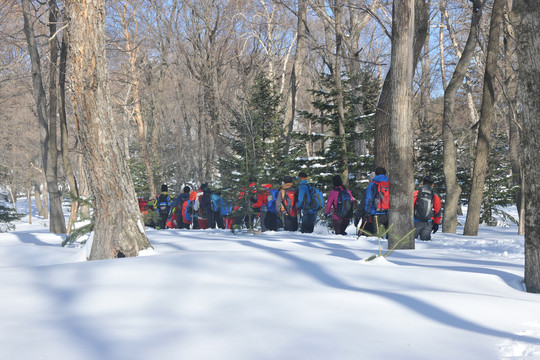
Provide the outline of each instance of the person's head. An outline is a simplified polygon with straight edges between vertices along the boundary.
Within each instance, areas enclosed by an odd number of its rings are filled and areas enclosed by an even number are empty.
[[[375,175],[386,175],[386,169],[382,167],[377,167],[375,170]]]
[[[183,192],[185,193],[189,193],[191,190],[192,189],[188,186],[186,186],[183,188]]]
[[[167,192],[168,190],[168,186],[166,184],[162,184],[161,187],[161,192]]]
[[[334,176],[333,176],[332,180],[334,187],[336,187],[343,186],[343,182],[341,177],[340,175],[336,175]]]
[[[283,180],[284,183],[293,183],[294,180],[293,179],[291,176],[285,176]]]
[[[208,188],[208,184],[206,183],[202,183],[200,187],[200,188],[203,192],[207,190]]]
[[[302,172],[299,172],[298,177],[300,180],[307,179],[308,176],[307,175],[304,171],[300,171]]]
[[[423,178],[423,185],[427,185],[432,186],[434,185],[434,180],[432,176],[428,175]]]
[[[250,176],[248,180],[249,183],[252,184],[250,183],[254,183],[256,182],[256,178],[254,176]]]

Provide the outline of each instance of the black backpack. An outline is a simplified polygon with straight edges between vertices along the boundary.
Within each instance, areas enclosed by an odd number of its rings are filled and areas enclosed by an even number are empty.
[[[353,204],[351,196],[349,192],[345,189],[341,189],[338,194],[337,205],[335,214],[340,218],[344,219],[348,219],[352,218],[353,214]]]
[[[160,214],[163,215],[168,214],[171,205],[170,198],[167,194],[160,194],[158,198],[157,204],[157,208]]]
[[[425,222],[429,221],[433,216],[434,191],[429,187],[423,186],[418,190],[416,202],[414,208],[414,218],[420,221]]]

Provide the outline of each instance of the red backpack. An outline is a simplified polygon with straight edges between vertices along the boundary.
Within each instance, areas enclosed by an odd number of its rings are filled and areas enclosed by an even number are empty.
[[[384,212],[389,210],[389,181],[383,181],[379,182],[375,181],[371,181],[377,185],[377,190],[374,196],[374,208],[379,212]]]
[[[296,197],[296,191],[294,188],[290,188],[286,190],[282,190],[282,205],[285,209],[285,213],[290,216],[297,216]]]

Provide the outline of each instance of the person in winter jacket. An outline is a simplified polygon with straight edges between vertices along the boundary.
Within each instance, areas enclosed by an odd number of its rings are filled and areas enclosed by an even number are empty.
[[[297,208],[301,215],[302,220],[301,225],[301,233],[311,233],[313,232],[317,214],[317,210],[313,209],[309,206],[310,201],[309,194],[307,175],[305,172],[301,172],[297,175],[300,181],[298,188],[298,197]]]
[[[207,183],[202,183],[200,187],[198,194],[197,193],[196,207],[198,211],[198,221],[200,229],[205,229],[209,228],[209,225],[213,223],[213,213],[211,207],[211,190]]]
[[[434,181],[432,177],[426,176],[423,180],[421,187],[414,192],[414,214],[415,236],[415,240],[419,235],[421,240],[427,241],[431,239],[431,233],[437,232],[441,221],[441,204],[440,197],[433,192]]]
[[[243,209],[242,214],[236,217],[235,221],[235,225],[241,226],[243,222],[247,228],[253,228],[255,220],[259,215],[260,211],[260,207],[255,206],[258,202],[259,199],[258,194],[256,178],[251,176],[248,180],[249,184],[248,186],[243,188],[239,194],[238,199],[238,206],[235,207],[235,211],[241,208]]]
[[[381,226],[382,225],[386,228],[388,228],[389,214],[388,210],[381,210],[377,208],[377,198],[379,197],[378,190],[378,184],[382,182],[387,182],[388,184],[389,180],[386,174],[386,169],[382,167],[377,167],[375,170],[375,176],[370,182],[366,189],[365,200],[365,214],[369,214],[373,229],[376,233],[377,230],[375,225]]]
[[[177,196],[173,201],[173,211],[175,211],[177,216],[176,225],[179,229],[185,228],[189,229],[190,222],[186,222],[184,216],[184,210],[186,205],[189,200],[189,194],[191,190],[190,186],[185,186],[182,193]]]
[[[278,194],[275,205],[277,213],[282,217],[284,230],[289,231],[297,231],[298,227],[297,211],[296,204],[296,189],[293,185],[293,178],[290,176],[285,176],[283,183]]]
[[[159,215],[158,225],[157,229],[165,229],[168,216],[171,206],[172,201],[170,196],[168,194],[168,187],[166,184],[162,184],[161,189],[161,194],[155,198],[157,198],[157,211]]]
[[[257,201],[251,206],[255,209],[259,209],[260,222],[261,226],[261,231],[265,231],[273,229],[273,227],[269,228],[266,226],[267,222],[266,218],[268,214],[268,197],[270,194],[269,190],[272,186],[269,184],[263,184],[261,191],[257,192]]]
[[[341,235],[347,235],[346,230],[350,222],[351,217],[346,218],[342,218],[338,216],[337,212],[339,196],[340,191],[344,190],[348,192],[351,202],[351,207],[354,202],[354,198],[351,192],[343,186],[343,182],[340,175],[336,175],[332,178],[334,189],[330,191],[327,201],[324,215],[326,218],[333,209],[332,217],[332,221],[335,233]]]
[[[212,192],[211,197],[212,222],[208,224],[212,229],[216,228],[225,229],[223,216],[221,214],[221,209],[223,205],[223,199],[221,196],[221,192],[216,190]]]
[[[357,236],[370,236],[367,234],[373,234],[374,232],[373,227],[371,221],[371,216],[368,212],[367,214],[365,209],[366,201],[366,193],[367,192],[363,191],[362,198],[355,214],[354,220],[354,224],[358,231]],[[369,182],[375,177],[375,173],[371,172],[368,177]]]

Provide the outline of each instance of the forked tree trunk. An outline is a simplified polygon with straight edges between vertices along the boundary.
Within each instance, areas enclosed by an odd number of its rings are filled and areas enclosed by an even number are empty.
[[[498,69],[497,62],[499,54],[502,19],[505,2],[505,0],[495,0],[493,6],[491,18],[484,81],[481,113],[473,172],[472,177],[471,192],[469,198],[467,215],[463,234],[469,236],[477,236],[478,232],[487,167],[491,134],[492,122],[494,110],[496,78]]]
[[[108,75],[106,65],[105,36],[105,0],[72,1],[68,2],[70,21],[71,50],[70,57],[73,68],[73,83],[75,117],[86,168],[90,179],[90,187],[93,198],[95,219],[94,228],[94,237],[90,254],[90,260],[137,256],[140,251],[151,246],[146,236],[143,219],[138,207],[135,191],[128,167],[123,155],[112,114],[110,103],[110,95]]]
[[[523,136],[524,158],[523,164],[524,174],[524,181],[527,185],[524,190],[525,196],[525,283],[528,292],[540,293],[540,213],[539,209],[540,199],[540,161],[537,160],[540,153],[540,110],[540,31],[540,3],[535,0],[514,0],[514,19],[516,34],[521,98],[523,106]]]
[[[375,166],[381,166],[387,169],[390,169],[391,156],[393,156],[390,152],[390,120],[392,112],[392,101],[393,97],[391,84],[393,71],[391,66],[384,80],[377,106],[376,112],[374,117],[375,129],[375,140],[374,144]],[[414,28],[413,63],[413,73],[418,63],[428,30],[429,8],[425,0],[415,0]]]
[[[444,94],[444,104],[442,129],[444,162],[443,169],[445,177],[446,191],[445,205],[442,231],[446,233],[455,233],[457,228],[457,214],[459,207],[459,200],[461,193],[461,188],[458,182],[457,175],[457,150],[455,142],[457,137],[453,131],[455,127],[454,117],[454,113],[456,94],[461,86],[474,53],[478,38],[478,26],[482,13],[481,9],[477,9],[473,8],[471,23],[467,41],[449,84],[446,88]]]
[[[412,127],[411,94],[413,71],[413,61],[414,25],[415,5],[414,0],[395,0],[393,6],[391,66],[392,71],[391,86],[393,95],[391,104],[392,112],[390,120],[390,152],[392,156],[392,161],[390,165],[390,216],[389,223],[394,227],[389,235],[388,248],[411,249],[415,247],[413,235],[405,236],[414,228],[413,221],[413,211],[412,202],[414,186],[413,144]]]

